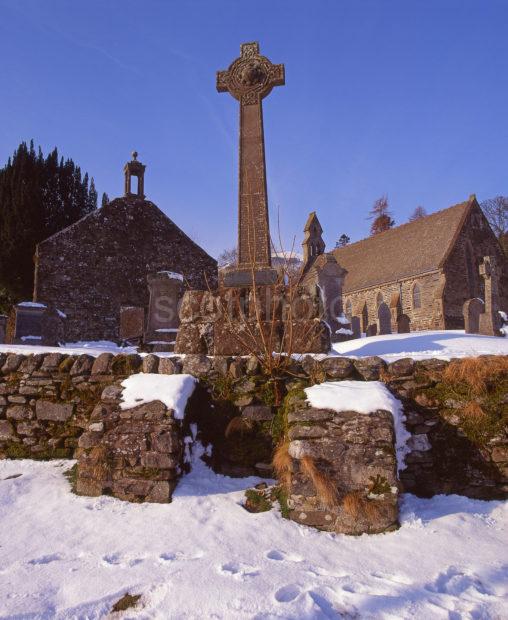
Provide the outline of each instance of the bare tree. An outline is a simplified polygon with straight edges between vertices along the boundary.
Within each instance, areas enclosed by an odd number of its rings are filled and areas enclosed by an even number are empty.
[[[412,222],[427,216],[428,215],[424,207],[422,206],[417,206],[414,211],[410,217],[408,221]]]
[[[387,196],[385,195],[376,200],[369,214],[369,219],[373,220],[371,227],[371,235],[374,235],[392,228],[395,224],[395,222],[392,218],[389,209]]]
[[[485,200],[480,205],[491,227],[498,238],[501,239],[508,231],[508,197],[504,196],[498,196],[493,198]]]
[[[238,255],[238,252],[236,247],[232,248],[223,250],[218,258],[218,262],[219,268],[226,267],[230,265],[236,264]]]

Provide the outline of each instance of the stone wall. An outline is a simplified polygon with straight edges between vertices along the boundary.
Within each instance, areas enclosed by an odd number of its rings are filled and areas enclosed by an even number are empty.
[[[86,355],[74,356],[63,353],[32,355],[0,354],[0,458],[70,458],[76,455],[80,436],[93,447],[89,433],[108,433],[110,421],[121,415],[117,407],[118,387],[126,376],[138,372],[171,374],[184,372],[200,378],[200,386],[189,403],[186,424],[196,423],[199,438],[208,449],[207,461],[217,471],[231,475],[272,475],[270,460],[273,451],[290,431],[288,415],[292,399],[302,400],[303,388],[326,380],[353,379],[367,381],[382,380],[403,403],[412,438],[406,467],[401,476],[403,490],[427,497],[437,493],[455,493],[484,498],[508,497],[508,442],[506,434],[506,421],[508,414],[508,378],[505,370],[500,371],[487,391],[481,396],[471,395],[463,384],[449,385],[442,376],[449,363],[435,360],[417,362],[407,359],[388,364],[376,357],[353,360],[333,356],[316,362],[310,355],[292,363],[288,374],[267,380],[255,358],[190,356],[186,358],[103,354],[96,358]],[[161,481],[173,485],[179,451],[178,442],[168,449],[166,466],[160,461],[157,469],[165,470]],[[132,447],[135,467],[144,468],[156,451],[137,445]],[[340,421],[330,417],[314,440],[325,442]],[[482,368],[494,363],[503,370],[508,363],[506,357],[485,357],[477,362]],[[359,441],[368,446],[370,430],[359,427]],[[140,429],[148,423],[149,408],[140,412]],[[131,478],[121,465],[116,470],[117,480]],[[169,411],[162,416],[174,432]],[[383,414],[378,414],[380,429],[386,422]],[[475,413],[474,404],[483,406],[483,414]],[[112,480],[104,478],[103,489],[108,489]],[[115,441],[105,438],[114,454]],[[104,431],[92,425],[105,422]]]
[[[217,262],[188,237],[153,203],[134,197],[116,199],[40,244],[37,251],[34,299],[54,306],[66,314],[66,338],[68,342],[83,340],[113,340],[119,340],[120,309],[123,305],[148,308],[149,298],[147,275],[166,270],[183,274],[186,287],[206,290],[217,283]]]

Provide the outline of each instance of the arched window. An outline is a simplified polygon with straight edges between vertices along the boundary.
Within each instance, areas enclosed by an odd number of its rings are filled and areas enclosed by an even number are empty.
[[[421,291],[420,287],[418,283],[416,283],[413,288],[412,294],[413,308],[416,309],[421,308]]]
[[[378,292],[376,299],[376,304],[377,308],[384,302],[384,298],[382,292]]]
[[[346,302],[345,307],[345,311],[346,317],[350,320],[351,320],[352,314],[352,304],[351,299],[348,299]]]
[[[368,310],[367,305],[368,304],[364,303],[361,316],[362,322],[362,332],[366,333],[369,323]]]

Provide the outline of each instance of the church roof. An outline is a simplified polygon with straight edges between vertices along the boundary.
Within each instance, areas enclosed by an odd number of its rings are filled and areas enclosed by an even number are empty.
[[[318,234],[322,234],[323,230],[320,223],[316,213],[317,212],[313,211],[309,215],[304,228],[304,232],[306,232],[310,231],[312,224],[316,224],[315,225],[318,229]]]
[[[333,250],[334,255],[340,265],[348,271],[344,286],[344,292],[349,292],[440,269],[446,260],[454,244],[469,211],[478,202],[473,194],[468,200],[435,213],[377,234],[355,243]]]

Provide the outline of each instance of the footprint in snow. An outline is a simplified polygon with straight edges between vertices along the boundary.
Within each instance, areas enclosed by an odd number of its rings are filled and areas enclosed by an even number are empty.
[[[269,550],[266,555],[267,558],[276,561],[287,561],[294,562],[298,563],[303,561],[303,558],[295,554],[287,554],[281,551],[277,550]]]
[[[158,559],[162,563],[177,561],[188,561],[201,559],[204,555],[204,551],[198,550],[191,554],[187,555],[180,551],[174,552],[168,552],[160,554]]]
[[[445,572],[440,573],[433,583],[425,585],[425,589],[431,592],[454,595],[459,596],[467,590],[471,589],[482,595],[490,595],[492,594],[477,576],[463,573],[454,566],[450,566]]]
[[[121,554],[108,554],[102,558],[101,563],[105,566],[111,567],[115,566],[122,567],[133,567],[143,562],[143,559],[139,558],[129,559],[122,557]]]
[[[55,561],[58,561],[63,559],[62,555],[58,553],[53,553],[55,554],[51,554],[40,557],[29,561],[28,563],[32,565],[42,565],[51,563]]]
[[[412,585],[413,581],[409,578],[405,576],[401,575],[397,575],[389,573],[384,573],[380,571],[372,573],[372,576],[377,579],[388,581],[398,584],[405,585]]]
[[[229,562],[224,564],[219,567],[219,572],[225,575],[233,577],[237,579],[242,579],[249,577],[254,577],[260,574],[260,572],[257,568],[241,563],[233,562]]]
[[[292,601],[298,597],[300,593],[300,588],[295,584],[289,584],[282,587],[275,592],[274,596],[276,601],[280,603],[288,603]]]

